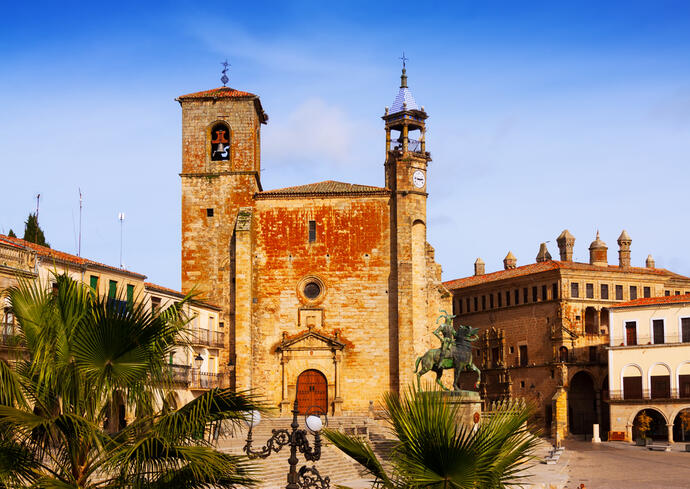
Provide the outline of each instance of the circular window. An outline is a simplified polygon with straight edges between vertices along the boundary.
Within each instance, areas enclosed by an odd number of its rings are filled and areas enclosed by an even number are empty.
[[[303,293],[308,299],[313,300],[317,298],[321,293],[321,287],[318,283],[314,282],[309,282],[304,286]]]

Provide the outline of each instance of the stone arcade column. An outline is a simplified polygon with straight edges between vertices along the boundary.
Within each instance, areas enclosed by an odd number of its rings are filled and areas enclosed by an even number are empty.
[[[290,412],[290,406],[291,404],[288,398],[287,366],[288,360],[284,351],[282,350],[280,364],[281,362],[282,386],[281,398],[280,405],[280,414],[286,414]]]
[[[667,424],[668,442],[672,444],[673,443],[675,443],[673,437],[673,429],[674,425],[672,424]]]

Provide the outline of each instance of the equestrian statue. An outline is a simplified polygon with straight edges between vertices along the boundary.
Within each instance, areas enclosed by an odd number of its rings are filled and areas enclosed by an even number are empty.
[[[464,371],[475,371],[478,375],[475,388],[479,385],[481,374],[479,368],[472,363],[472,342],[478,339],[478,328],[461,325],[456,329],[452,322],[454,315],[449,315],[445,310],[441,310],[442,315],[437,318],[436,324],[443,320],[433,333],[441,341],[441,347],[429,350],[423,355],[417,358],[415,365],[415,371],[417,378],[418,389],[421,390],[420,377],[430,371],[436,372],[436,383],[441,386],[444,390],[448,390],[441,381],[443,370],[453,368],[454,372],[453,391],[460,391],[460,373]]]

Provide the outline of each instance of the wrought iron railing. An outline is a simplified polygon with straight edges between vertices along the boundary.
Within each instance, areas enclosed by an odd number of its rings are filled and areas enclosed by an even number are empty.
[[[644,336],[636,336],[635,345],[627,344],[626,337],[622,336],[614,336],[612,342],[612,346],[645,346],[655,344],[674,344],[685,343],[690,344],[690,338],[685,338],[686,341],[683,341],[683,337],[676,332],[666,332],[663,339],[663,343],[655,343],[653,336],[646,335]]]
[[[217,331],[213,331],[203,328],[191,329],[191,342],[194,344],[207,346],[220,347],[224,347],[224,332]]]
[[[197,369],[192,369],[191,374],[189,387],[193,389],[202,389],[223,388],[228,387],[228,380],[227,375],[213,373],[201,372]]]
[[[22,346],[22,340],[20,335],[19,335],[15,325],[11,323],[0,323],[0,345],[7,347],[17,347]]]
[[[188,384],[190,381],[190,373],[191,367],[186,365],[182,365],[170,364],[168,366],[171,376],[173,382],[177,383]]]
[[[649,389],[644,389],[640,392],[639,390],[632,393],[619,390],[610,391],[607,398],[605,400],[619,401],[624,400],[638,400],[661,399],[677,399],[681,398],[680,392],[677,388],[673,388],[664,392],[653,392]]]

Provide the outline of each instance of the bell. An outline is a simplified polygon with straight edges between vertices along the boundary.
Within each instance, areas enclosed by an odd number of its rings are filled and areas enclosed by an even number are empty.
[[[216,151],[216,152],[220,152],[220,153],[224,152],[224,148],[222,143],[218,143],[218,145]]]

